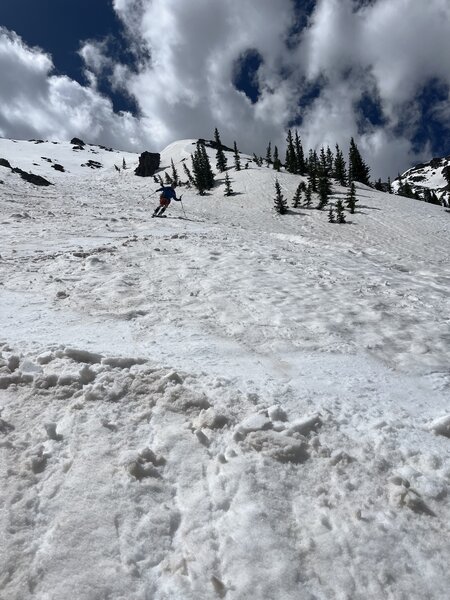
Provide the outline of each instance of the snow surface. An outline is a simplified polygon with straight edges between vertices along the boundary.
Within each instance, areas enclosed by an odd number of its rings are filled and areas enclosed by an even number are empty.
[[[137,156],[98,149],[73,151],[71,145],[0,140],[0,157],[55,182],[54,187],[37,188],[0,166],[0,434],[0,599],[206,599],[251,600],[346,599],[444,599],[449,593],[450,368],[448,221],[439,207],[358,187],[358,209],[346,225],[328,224],[326,212],[300,208],[280,217],[273,210],[275,171],[254,166],[230,174],[235,195],[226,199],[222,174],[215,189],[203,198],[182,187],[183,205],[172,203],[165,219],[150,219],[156,201],[154,180],[134,176]],[[163,167],[173,159],[183,178],[181,164],[195,148],[190,139],[170,145],[162,154]],[[280,172],[281,188],[290,201],[301,178]],[[81,166],[89,157],[103,164],[97,171]],[[56,172],[41,155],[63,165],[69,173]],[[129,169],[117,173],[124,156]],[[346,192],[337,186],[335,198]]]

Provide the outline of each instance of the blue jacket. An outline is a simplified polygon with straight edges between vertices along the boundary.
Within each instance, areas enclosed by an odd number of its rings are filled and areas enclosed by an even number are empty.
[[[163,193],[161,195],[166,199],[170,200],[173,199],[177,201],[179,201],[180,200],[176,197],[176,193],[174,189],[170,186],[164,186],[160,188],[155,191],[157,192],[161,191]]]

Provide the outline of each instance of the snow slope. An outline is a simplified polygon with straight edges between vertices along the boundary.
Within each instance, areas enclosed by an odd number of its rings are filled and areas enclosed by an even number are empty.
[[[183,188],[183,206],[172,202],[166,220],[149,218],[156,201],[154,180],[134,177],[137,156],[123,154],[129,169],[117,173],[123,153],[100,156],[105,168],[94,170],[78,167],[79,155],[61,143],[41,153],[67,166],[70,173],[56,173],[47,160],[29,169],[55,182],[54,187],[36,188],[0,166],[0,299],[0,533],[0,599],[6,599],[250,599],[442,599],[449,590],[450,371],[448,225],[439,207],[358,187],[358,207],[346,225],[328,224],[326,212],[295,208],[283,217],[272,211],[275,171],[252,164],[244,171],[229,170],[235,195],[224,198],[223,175],[217,175],[218,186],[203,198]],[[28,153],[33,144],[16,142],[13,157],[10,142],[0,139],[0,156],[24,169],[37,158]],[[169,167],[171,157],[182,175],[181,163],[196,146],[184,139],[162,151],[162,167]],[[283,172],[277,176],[290,201],[301,178]],[[335,198],[346,192],[336,187]]]

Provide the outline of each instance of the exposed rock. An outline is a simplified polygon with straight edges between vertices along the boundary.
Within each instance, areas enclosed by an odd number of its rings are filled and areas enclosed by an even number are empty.
[[[153,176],[159,167],[160,163],[160,153],[153,153],[145,151],[140,155],[139,160],[139,165],[135,170],[135,174],[142,177],[148,177]]]
[[[8,160],[4,159],[5,158],[0,158],[0,166],[3,166],[11,169],[12,168]]]
[[[52,169],[53,168],[58,171],[65,172],[65,170],[64,166],[56,163],[52,165]]]
[[[38,175],[32,173],[28,173],[19,168],[15,167],[17,168],[12,168],[12,172],[20,174],[21,178],[30,183],[34,185],[41,186],[49,186],[53,184],[44,178]]]
[[[77,146],[81,146],[81,147],[85,146],[85,142],[78,138],[74,137],[71,141],[70,143]]]
[[[87,163],[82,164],[81,166],[84,167],[89,167],[93,169],[103,168],[102,167],[103,165],[99,162],[91,160],[88,160]]]

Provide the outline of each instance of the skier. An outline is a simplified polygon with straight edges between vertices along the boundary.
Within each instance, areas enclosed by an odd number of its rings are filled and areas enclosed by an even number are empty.
[[[161,217],[169,205],[172,199],[176,201],[181,201],[181,197],[177,198],[175,190],[176,183],[171,184],[173,185],[167,186],[163,186],[155,191],[158,192],[162,192],[160,196],[160,205],[155,210],[152,215],[152,217]]]

